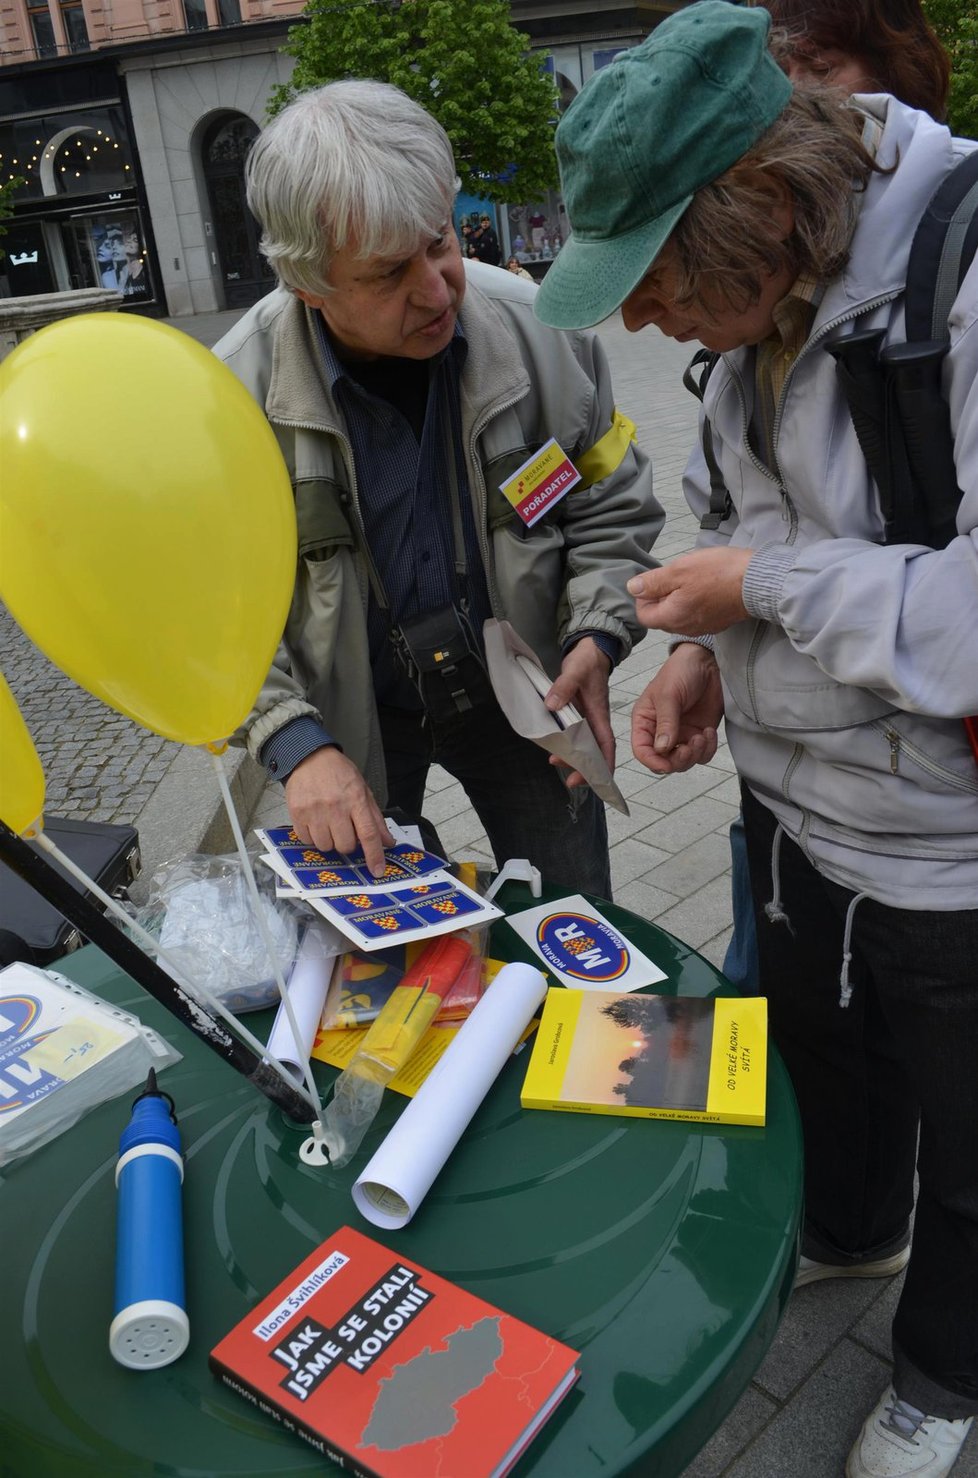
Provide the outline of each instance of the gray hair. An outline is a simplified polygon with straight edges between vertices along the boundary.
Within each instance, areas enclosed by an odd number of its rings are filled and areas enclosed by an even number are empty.
[[[267,125],[251,149],[246,168],[248,205],[262,227],[261,249],[284,287],[326,297],[332,289],[326,279],[333,255],[353,245],[359,257],[412,255],[422,242],[443,232],[459,185],[449,138],[434,118],[398,88],[373,80],[338,81],[302,94]]]
[[[675,250],[679,275],[676,297],[681,305],[697,299],[742,311],[758,300],[765,278],[785,268],[823,280],[836,276],[846,264],[855,216],[855,194],[864,190],[873,171],[880,169],[860,141],[864,119],[833,89],[796,86],[786,109],[752,149],[716,180],[697,191],[669,240]],[[794,208],[794,228],[784,240],[772,207],[777,186],[787,187]]]

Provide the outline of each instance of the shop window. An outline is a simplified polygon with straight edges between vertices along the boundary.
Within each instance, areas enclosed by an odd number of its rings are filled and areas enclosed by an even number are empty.
[[[17,195],[18,202],[59,195],[97,194],[132,189],[135,185],[134,169],[121,108],[110,106],[79,111],[69,123],[64,114],[12,120],[0,124],[0,181],[16,175],[25,180]]]
[[[0,290],[4,295],[27,296],[55,291],[57,286],[51,268],[41,226],[37,223],[14,222],[6,225],[4,242],[5,256],[0,261]]]
[[[205,0],[183,0],[183,5],[187,32],[194,32],[208,29],[209,24],[206,11]]]
[[[101,286],[121,292],[129,302],[149,301],[153,298],[146,252],[137,212],[133,210],[75,217],[62,228],[62,238],[73,287]]]
[[[129,148],[126,139],[113,130],[80,124],[64,133],[57,144],[50,144],[45,153],[45,161],[50,163],[55,190],[58,194],[89,194],[116,188],[127,188],[135,184]]]
[[[71,52],[75,53],[89,50],[90,46],[86,23],[83,10],[81,5],[66,5],[62,4],[61,11],[65,30]]]

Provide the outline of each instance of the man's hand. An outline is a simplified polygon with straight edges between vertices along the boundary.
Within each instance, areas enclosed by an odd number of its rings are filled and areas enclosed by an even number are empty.
[[[689,636],[715,634],[748,617],[742,593],[744,575],[753,553],[750,548],[705,548],[682,554],[664,566],[632,577],[626,588],[636,599],[636,617],[644,627]]]
[[[637,701],[632,716],[632,750],[640,763],[656,774],[679,773],[712,760],[717,750],[717,727],[724,711],[718,667],[711,653],[699,645],[684,642],[676,648]]]
[[[554,711],[572,703],[587,721],[610,770],[614,771],[616,746],[610,720],[608,681],[611,668],[611,661],[591,637],[582,637],[563,658],[560,672],[545,699],[547,710]],[[573,788],[586,783],[580,772],[573,770],[565,778],[567,786]],[[550,764],[560,766],[564,763],[552,754]]]
[[[303,843],[310,843],[320,850],[337,850],[348,854],[361,847],[372,875],[380,878],[384,871],[384,847],[393,845],[393,840],[385,824],[384,817],[358,768],[336,747],[322,747],[306,757],[292,772],[285,785],[285,795],[293,828]]]

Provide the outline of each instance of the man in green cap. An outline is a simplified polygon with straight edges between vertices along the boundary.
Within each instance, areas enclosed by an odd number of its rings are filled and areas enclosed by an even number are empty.
[[[703,394],[702,441],[687,469],[685,493],[702,526],[697,549],[628,582],[643,625],[677,634],[669,658],[637,703],[632,723],[635,756],[658,775],[712,760],[721,716],[741,778],[763,994],[769,997],[772,1032],[792,1075],[806,1134],[806,1213],[799,1282],[908,1273],[893,1323],[894,1377],[848,1455],[847,1478],[939,1478],[950,1471],[978,1409],[978,771],[962,718],[978,710],[978,261],[956,287],[942,372],[961,496],[953,538],[941,549],[894,532],[867,464],[826,344],[867,329],[901,345],[910,242],[933,192],[975,146],[885,94],[846,99],[827,89],[793,89],[769,52],[767,11],[703,0],[680,11],[587,83],[556,131],[563,190],[573,231],[536,297],[536,315],[555,328],[589,327],[619,308],[631,331],[653,323],[668,336],[716,352]],[[920,1176],[911,1252],[914,1169]]]

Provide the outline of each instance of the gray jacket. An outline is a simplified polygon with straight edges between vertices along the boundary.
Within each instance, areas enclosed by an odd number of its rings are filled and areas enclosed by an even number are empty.
[[[748,350],[727,354],[709,379],[704,406],[736,515],[700,541],[753,547],[743,598],[752,617],[715,638],[723,681],[728,739],[739,771],[826,876],[893,906],[914,909],[978,908],[978,771],[960,717],[978,713],[978,260],[971,266],[951,313],[951,348],[943,367],[962,497],[957,520],[958,536],[941,552],[908,544],[883,547],[880,506],[823,342],[840,329],[882,327],[893,342],[904,340],[902,297],[912,234],[933,190],[971,144],[891,98],[863,97],[858,102],[885,123],[877,162],[895,172],[873,176],[861,203],[849,263],[824,294],[808,341],[790,369],[775,419],[776,470],[765,469],[750,450],[745,433],[751,411],[752,381]],[[701,456],[694,456],[687,473],[686,494],[698,515],[709,501]]]
[[[562,334],[544,327],[532,317],[534,287],[501,270],[467,262],[468,287],[459,317],[469,346],[459,388],[464,454],[494,616],[508,619],[553,675],[559,670],[561,644],[577,630],[603,631],[620,641],[623,656],[641,635],[625,585],[630,576],[655,564],[648,552],[664,520],[653,494],[649,460],[633,442],[612,474],[591,486],[574,488],[550,515],[527,531],[499,491],[500,485],[551,436],[573,460],[594,445],[611,427],[614,405],[604,352],[592,333]],[[369,663],[366,624],[368,580],[350,524],[360,505],[351,448],[324,374],[309,308],[279,288],[249,311],[215,349],[263,408],[278,438],[295,490],[299,551],[295,591],[281,647],[254,709],[234,739],[257,757],[264,742],[292,717],[315,714],[361,770],[381,803],[385,797],[385,777]]]

